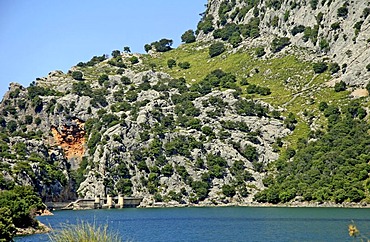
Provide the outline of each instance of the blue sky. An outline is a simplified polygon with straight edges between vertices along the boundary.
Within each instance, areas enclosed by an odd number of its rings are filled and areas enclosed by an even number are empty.
[[[17,82],[26,87],[36,78],[46,76],[51,70],[61,70],[65,72],[72,66],[81,61],[88,61],[95,55],[109,54],[116,49],[123,50],[123,46],[129,46],[132,52],[144,53],[144,45],[163,38],[174,39],[174,48],[181,43],[180,35],[189,29],[195,29],[200,18],[199,14],[205,11],[206,0],[80,0],[76,1],[68,0],[59,1],[43,0],[0,0],[0,101],[8,88],[10,82]]]

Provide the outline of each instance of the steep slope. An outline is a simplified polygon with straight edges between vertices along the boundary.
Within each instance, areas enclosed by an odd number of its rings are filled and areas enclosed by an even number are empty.
[[[187,85],[184,78],[174,79],[167,74],[151,71],[141,71],[144,65],[136,64],[122,73],[122,69],[108,64],[120,57],[124,61],[132,55],[125,54],[95,64],[91,67],[75,67],[69,75],[58,72],[50,73],[48,77],[40,79],[27,89],[13,84],[3,102],[3,110],[16,109],[3,118],[4,128],[11,136],[21,136],[32,140],[24,148],[24,153],[22,157],[14,155],[3,161],[13,173],[14,180],[19,183],[20,179],[15,174],[14,159],[32,160],[32,156],[40,155],[40,159],[54,159],[54,163],[68,162],[68,167],[59,167],[60,171],[67,172],[66,179],[73,183],[70,175],[77,172],[76,179],[81,183],[78,190],[79,195],[85,197],[104,196],[108,193],[123,193],[127,195],[143,196],[147,204],[163,200],[175,200],[182,203],[192,203],[201,201],[218,203],[225,198],[221,190],[230,188],[232,196],[239,192],[232,202],[251,202],[254,193],[263,187],[261,172],[267,164],[279,157],[273,146],[277,138],[281,138],[290,132],[279,119],[268,117],[274,108],[266,104],[245,99],[240,97],[241,89],[236,86],[237,79],[234,75],[217,70],[208,75],[204,80],[196,85]],[[44,161],[31,163],[32,169],[20,170],[30,177],[28,183],[37,183],[37,172]],[[74,80],[70,75],[79,71],[84,73],[84,80]],[[33,140],[30,134],[36,129],[40,131],[39,141]],[[16,126],[23,126],[22,131],[12,130],[9,126],[13,121]],[[31,148],[37,144],[45,147],[43,151],[35,152]],[[45,184],[37,184],[41,193],[45,193]],[[16,152],[12,144],[6,152]],[[62,157],[50,156],[57,151]],[[14,104],[26,102],[23,108]],[[26,120],[29,115],[38,120]],[[57,181],[61,177],[53,177]],[[212,78],[213,84],[208,83]]]
[[[276,0],[254,1],[235,0],[231,1],[215,0],[209,0],[207,9],[203,16],[203,20],[198,24],[198,40],[205,41],[222,38],[227,39],[232,43],[239,40],[235,36],[235,28],[238,30],[246,45],[265,46],[267,50],[274,52],[273,39],[283,37],[288,39],[292,46],[296,46],[307,50],[301,58],[311,60],[330,60],[339,64],[342,69],[338,74],[338,78],[348,84],[358,86],[365,86],[370,78],[370,74],[366,67],[370,62],[370,3],[366,1],[330,1],[320,1],[316,0],[304,1],[290,1]]]
[[[45,201],[60,201],[118,193],[143,197],[143,206],[152,206],[159,202],[171,205],[186,204],[216,205],[221,204],[251,204],[255,198],[260,202],[318,201],[351,202],[367,201],[369,177],[367,136],[360,140],[351,138],[367,131],[368,91],[362,88],[362,97],[354,101],[349,93],[368,84],[367,59],[369,55],[366,41],[368,21],[365,3],[316,2],[304,3],[273,1],[209,1],[207,10],[198,26],[196,42],[184,44],[173,50],[166,39],[145,46],[149,53],[144,55],[113,51],[111,55],[95,56],[88,62],[80,62],[66,73],[54,71],[44,78],[39,78],[27,88],[13,83],[0,104],[0,156],[1,160],[0,189],[10,189],[14,184],[33,185]],[[363,20],[357,33],[356,41],[343,38],[344,34],[352,37],[352,24]],[[324,155],[347,151],[356,145],[356,151],[337,159]],[[359,51],[356,59],[346,53],[346,59],[342,54],[344,45],[354,53]],[[322,189],[315,194],[307,188],[311,183]],[[335,142],[336,131],[344,147]],[[329,179],[335,167],[337,171],[334,179]],[[329,163],[332,170],[323,169]],[[157,50],[161,43],[165,44],[164,48]],[[348,124],[348,129],[340,128]]]

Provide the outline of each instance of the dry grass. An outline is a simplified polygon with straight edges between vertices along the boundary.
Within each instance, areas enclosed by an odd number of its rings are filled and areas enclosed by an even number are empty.
[[[94,223],[92,224],[85,222],[81,222],[73,226],[69,224],[64,225],[60,231],[56,231],[50,234],[50,240],[53,242],[118,242],[123,241],[117,233],[113,233],[110,231],[108,231],[108,225],[103,226],[99,226]]]

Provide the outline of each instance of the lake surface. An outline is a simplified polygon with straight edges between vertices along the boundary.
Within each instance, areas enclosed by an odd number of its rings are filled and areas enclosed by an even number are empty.
[[[370,235],[370,209],[328,208],[267,208],[245,207],[221,207],[217,208],[166,208],[132,209],[91,210],[77,211],[55,211],[54,216],[38,217],[40,221],[56,229],[65,224],[75,224],[81,221],[87,221],[98,224],[108,224],[109,229],[119,233],[125,241],[229,241],[354,241],[348,234],[348,225],[353,220],[363,234]],[[49,241],[48,235],[35,235],[15,238],[17,242],[28,242]]]

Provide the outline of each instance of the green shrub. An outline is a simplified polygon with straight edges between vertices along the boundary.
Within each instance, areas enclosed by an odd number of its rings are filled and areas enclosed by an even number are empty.
[[[94,66],[94,65],[103,61],[106,59],[107,59],[107,55],[104,55],[100,56],[93,56],[90,61],[89,61],[86,63],[81,62],[76,65],[80,67],[90,66]]]
[[[325,102],[320,102],[319,106],[319,110],[323,112],[327,107],[328,109],[328,104]]]
[[[290,11],[288,10],[286,10],[284,14],[283,20],[285,21],[283,22],[287,22],[289,18],[290,14]]]
[[[137,166],[138,170],[148,172],[149,174],[149,170],[148,166],[147,166],[145,161],[140,161]]]
[[[366,67],[367,71],[370,71],[370,62]]]
[[[166,52],[172,49],[171,46],[173,44],[173,40],[169,39],[166,39],[164,38],[160,40],[152,43],[150,44],[155,47],[156,51],[161,52]]]
[[[34,219],[35,215],[32,211],[43,209],[45,208],[42,203],[41,199],[33,190],[33,188],[24,186],[15,186],[14,189],[6,191],[0,191],[0,206],[1,210],[0,213],[3,213],[4,217],[0,215],[0,225],[6,226],[6,230],[0,229],[0,234],[3,233],[10,237],[14,235],[13,227],[8,223],[10,218],[15,227],[20,228],[37,227],[38,222]],[[4,237],[0,237],[2,239]]]
[[[238,46],[242,41],[242,39],[239,32],[234,32],[230,38],[229,37],[229,42],[234,48]]]
[[[239,34],[240,36],[239,27],[239,26],[234,23],[228,23],[230,24],[226,24],[223,28],[216,29],[213,33],[213,37],[216,39],[220,38],[225,41],[229,40],[233,34]]]
[[[240,80],[240,85],[244,86],[249,85],[248,80],[245,78],[244,78]]]
[[[112,57],[115,58],[119,57],[121,54],[119,50],[113,50],[111,54]]]
[[[89,140],[87,144],[89,149],[91,150],[95,150],[96,146],[100,141],[102,136],[101,135],[99,131],[96,131],[94,130],[89,139]]]
[[[11,211],[8,207],[1,207],[0,210],[0,235],[1,241],[12,241],[13,237],[15,236],[16,230],[16,229],[13,223]]]
[[[326,71],[328,67],[326,63],[324,62],[316,62],[318,63],[314,63],[312,67],[313,67],[314,72],[317,74],[322,73]]]
[[[345,91],[346,89],[346,83],[342,81],[341,81],[337,83],[336,83],[334,87],[334,89],[336,92]]]
[[[170,164],[166,164],[161,170],[161,174],[168,177],[172,176],[174,170],[172,165]]]
[[[36,125],[40,125],[42,121],[40,117],[38,117],[35,119],[35,123]]]
[[[72,74],[72,78],[76,80],[83,80],[83,73],[79,71],[73,71]]]
[[[195,42],[196,38],[195,39],[194,31],[190,29],[191,30],[187,30],[181,37],[182,42],[186,43],[190,43]]]
[[[12,120],[10,120],[6,125],[6,126],[10,133],[12,133],[16,131],[18,127],[18,125],[16,121]]]
[[[178,65],[180,68],[185,69],[189,69],[190,67],[190,63],[188,62],[179,62]]]
[[[334,74],[337,73],[340,69],[340,67],[338,63],[334,62],[335,63],[330,63],[328,69],[329,67],[329,71],[332,73],[330,74]]]
[[[304,42],[308,41],[310,39],[313,44],[316,44],[317,40],[318,33],[319,29],[319,25],[315,25],[314,28],[309,27],[305,27],[304,34],[302,38]]]
[[[172,68],[176,66],[176,60],[172,59],[168,59],[170,60],[167,60],[167,64],[168,68],[172,69]]]
[[[211,58],[217,56],[221,54],[225,51],[225,46],[222,42],[218,42],[213,44],[209,47],[209,55]]]
[[[255,18],[251,18],[249,22],[247,24],[243,25],[239,25],[239,28],[242,35],[247,38],[247,37],[254,38],[258,37],[260,34],[259,23],[260,25],[260,19],[257,17],[253,17]]]
[[[132,90],[131,90],[127,92],[125,97],[127,101],[128,100],[129,102],[133,102],[136,101],[138,97],[138,93],[136,91]]]
[[[116,72],[116,74],[121,75],[125,72],[124,68],[119,68]]]
[[[230,185],[223,185],[222,187],[222,191],[225,196],[229,197],[233,197],[236,193],[235,187]]]
[[[267,115],[268,109],[260,104],[253,101],[242,99],[240,100],[239,100],[234,104],[237,112],[239,115],[248,116],[256,116],[260,117],[265,116]]]
[[[208,16],[198,23],[197,28],[197,32],[202,31],[206,34],[207,34],[213,31],[214,29],[212,21],[213,20],[213,16],[209,15]]]
[[[271,44],[271,48],[270,48],[273,53],[276,53],[280,51],[285,47],[291,44],[289,37],[278,37],[274,39]]]
[[[366,111],[361,107],[359,102],[351,102],[347,105],[341,105],[342,114],[337,106],[330,105],[325,109],[324,114],[328,119],[328,129],[324,132],[317,134],[314,141],[306,142],[300,142],[299,147],[296,152],[293,149],[287,150],[287,155],[284,161],[280,160],[276,167],[279,172],[271,178],[267,185],[267,189],[258,193],[255,197],[257,201],[286,202],[297,196],[301,196],[306,201],[315,201],[319,202],[330,201],[334,201],[338,203],[365,201],[366,193],[369,189],[368,174],[370,167],[368,163],[369,151],[363,149],[363,145],[369,140],[368,125],[366,121],[361,119],[366,115]],[[334,175],[333,170],[336,171]]]
[[[331,29],[334,30],[340,29],[340,23],[338,22],[334,22],[336,23],[331,24]]]
[[[337,16],[340,17],[346,18],[348,15],[348,8],[345,6],[341,6],[343,7],[338,8],[337,12]]]
[[[106,89],[99,89],[95,90],[92,96],[92,101],[91,99],[90,103],[93,107],[98,108],[100,106],[104,107],[108,105],[108,103],[106,97]]]
[[[282,2],[284,1],[278,0],[274,0],[267,2],[267,7],[268,7],[272,8],[271,7],[276,11],[280,9],[282,5]]]
[[[191,186],[193,190],[194,190],[197,195],[199,200],[204,200],[208,195],[210,187],[210,184],[208,182],[204,181],[193,181],[192,183],[191,181]]]
[[[98,81],[99,85],[103,85],[105,81],[108,81],[109,79],[108,75],[104,74],[103,73],[100,77],[99,75]]]
[[[129,61],[132,63],[130,64],[135,64],[139,63],[139,61],[138,57],[134,56],[133,56],[129,58]]]
[[[32,100],[31,104],[34,108],[35,112],[37,112],[38,113],[42,111],[43,107],[43,102],[41,98],[37,96],[38,97],[36,97]]]
[[[363,10],[363,14],[362,14],[365,20],[370,14],[370,8],[368,7]]]
[[[25,124],[32,124],[33,120],[33,116],[29,115],[26,115],[25,118]]]
[[[319,45],[321,50],[325,52],[329,51],[330,48],[329,43],[325,38],[324,38],[320,40]]]
[[[91,97],[93,93],[92,90],[91,86],[88,83],[84,82],[77,82],[72,84],[72,93],[77,94],[79,96],[87,96]]]
[[[289,113],[285,120],[284,121],[285,127],[286,127],[291,130],[294,130],[295,129],[295,125],[297,122],[297,121],[293,113]]]
[[[116,186],[117,192],[126,196],[128,196],[132,195],[132,187],[133,185],[130,179],[126,178],[120,178],[116,184]]]
[[[145,44],[144,46],[144,50],[147,52],[150,52],[148,51],[152,50],[152,46],[149,44]]]
[[[50,236],[50,240],[53,242],[73,242],[77,241],[102,242],[118,242],[122,241],[118,234],[110,232],[107,225],[103,226],[94,224],[87,223],[82,221],[81,223],[75,225],[65,224],[61,230],[53,232]]]
[[[278,27],[279,17],[278,16],[274,16],[271,22],[271,26],[274,27]]]
[[[155,202],[162,202],[163,200],[163,199],[160,193],[156,193],[155,192],[154,197]]]
[[[305,28],[305,26],[301,25],[297,25],[299,26],[294,26],[291,31],[291,34],[294,36],[299,33],[300,33],[304,32]]]
[[[361,27],[364,22],[365,21],[359,21],[355,23],[354,28],[356,32],[357,35],[361,29]]]
[[[247,93],[250,94],[257,93],[264,96],[269,95],[271,94],[271,90],[270,89],[266,87],[262,87],[254,84],[250,84],[246,89]]]
[[[121,79],[122,84],[123,84],[127,85],[132,83],[130,78],[126,76],[122,76]]]
[[[313,10],[316,10],[318,4],[318,0],[310,0],[310,4]]]
[[[257,47],[255,51],[255,55],[258,57],[261,57],[265,55],[266,53],[264,47],[260,46],[262,47]]]
[[[131,53],[130,47],[129,46],[125,46],[123,49],[124,52],[127,53]]]

